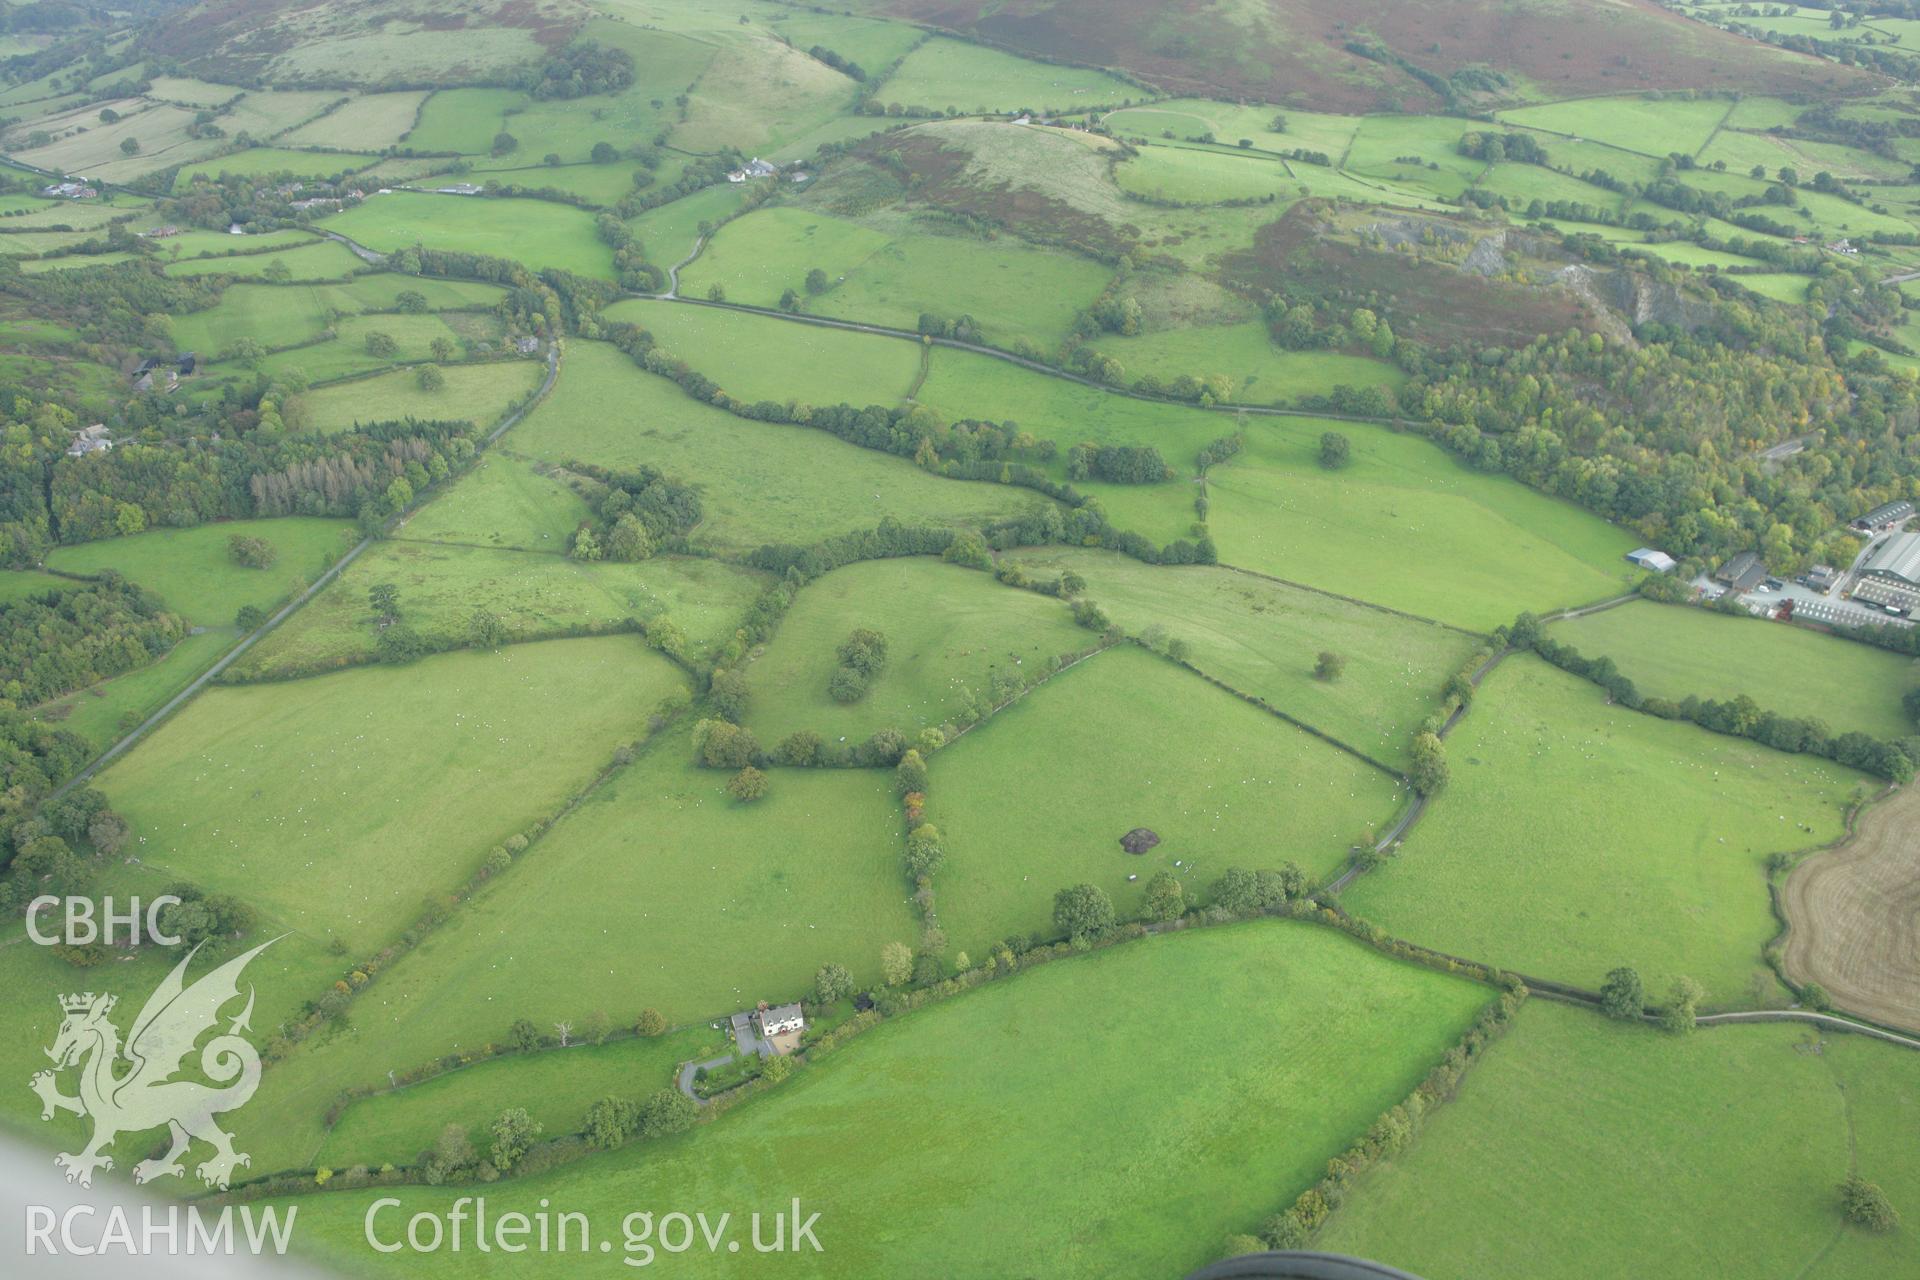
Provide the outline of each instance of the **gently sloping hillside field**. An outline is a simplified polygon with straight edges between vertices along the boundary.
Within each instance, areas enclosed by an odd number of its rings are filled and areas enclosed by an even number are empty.
[[[972,316],[987,342],[1010,347],[1020,340],[1048,352],[1064,341],[1078,312],[1096,299],[1113,273],[1107,266],[1074,255],[1034,248],[1006,235],[988,239],[904,225],[867,225],[807,208],[783,206],[757,210],[720,227],[695,261],[679,273],[679,291],[687,297],[706,297],[711,286],[720,285],[729,301],[771,308],[791,288],[811,313],[908,330],[916,329],[921,315]],[[823,270],[830,285],[823,294],[810,295],[804,284],[810,270]]]
[[[248,604],[263,608],[279,602],[315,578],[357,540],[351,521],[308,517],[218,522],[187,529],[159,529],[136,535],[56,548],[47,554],[48,566],[65,573],[92,575],[110,569],[160,595],[169,608],[197,625],[222,627],[230,625],[237,610]],[[236,536],[258,537],[272,545],[278,558],[266,569],[245,568],[233,560],[228,543]]]
[[[1475,1068],[1456,1099],[1430,1116],[1424,1133],[1406,1152],[1361,1177],[1312,1247],[1373,1258],[1434,1280],[1472,1280],[1505,1272],[1512,1261],[1514,1190],[1523,1186],[1529,1210],[1554,1228],[1524,1233],[1525,1274],[1537,1280],[1671,1273],[1678,1257],[1686,1274],[1712,1280],[1768,1275],[1873,1280],[1920,1269],[1920,1239],[1910,1224],[1920,1212],[1920,1162],[1911,1139],[1920,1105],[1920,1054],[1857,1036],[1820,1034],[1796,1025],[1762,1024],[1704,1028],[1688,1037],[1610,1021],[1585,1010],[1534,999]],[[1880,1185],[1904,1220],[1900,1229],[1877,1236],[1842,1223],[1837,1185],[1851,1170]]]
[[[1090,343],[1092,348],[1119,361],[1126,380],[1152,373],[1168,383],[1185,375],[1204,378],[1225,374],[1234,385],[1228,398],[1239,403],[1286,406],[1312,395],[1329,395],[1337,386],[1397,388],[1406,376],[1387,362],[1367,356],[1328,351],[1285,351],[1271,341],[1265,323],[1257,319],[1231,325],[1197,325],[1144,332],[1137,336],[1104,335]]]
[[[814,580],[796,597],[774,637],[746,671],[753,694],[748,724],[768,746],[797,730],[814,730],[829,742],[860,742],[881,728],[898,728],[911,739],[923,728],[942,725],[970,705],[979,714],[992,707],[994,679],[1014,681],[1037,672],[1049,658],[1081,651],[1098,642],[1095,634],[1074,623],[1063,601],[999,584],[988,574],[926,558],[858,562]],[[844,705],[829,695],[829,684],[839,662],[835,651],[854,627],[878,630],[888,638],[888,663],[859,701]]]
[[[1233,418],[1184,406],[1134,400],[1093,387],[1030,370],[990,356],[937,347],[930,352],[929,374],[915,398],[949,420],[970,419],[1017,423],[1020,429],[1056,443],[1059,452],[1051,468],[1056,479],[1065,482],[1067,450],[1081,442],[1153,446],[1174,470],[1176,479],[1157,484],[1130,485],[1088,480],[1072,482],[1077,491],[1099,498],[1113,525],[1140,533],[1159,545],[1192,535],[1196,517],[1191,476],[1202,448],[1235,430]]]
[[[330,179],[365,168],[379,158],[375,155],[307,151],[273,148],[254,148],[181,167],[176,175],[173,186],[181,190],[198,174],[217,179],[225,175],[261,176],[286,172],[297,178]]]
[[[642,371],[609,344],[571,341],[562,374],[552,394],[505,438],[512,448],[556,465],[579,461],[617,468],[645,464],[699,487],[705,515],[693,536],[697,546],[741,550],[769,543],[808,544],[833,534],[872,528],[889,515],[905,523],[976,524],[1021,513],[1046,499],[1028,489],[936,478],[904,459],[855,446],[810,428],[750,421],[689,398],[675,384]]]
[[[1484,681],[1472,709],[1447,741],[1452,778],[1390,862],[1355,882],[1341,897],[1346,908],[1404,938],[1457,955],[1594,990],[1616,965],[1636,966],[1655,998],[1680,974],[1704,984],[1714,1005],[1776,1003],[1777,989],[1761,962],[1761,948],[1776,931],[1764,881],[1767,855],[1825,844],[1840,832],[1845,806],[1866,781],[1861,775],[1809,756],[1797,756],[1609,705],[1601,691],[1528,655],[1511,657]]]
[[[398,145],[413,126],[421,104],[427,96],[426,91],[412,90],[358,95],[343,104],[287,133],[279,140],[293,146],[318,146],[336,148],[382,149]]]
[[[749,401],[896,406],[920,368],[920,347],[909,341],[707,307],[635,299],[618,303],[604,311],[608,319],[634,323],[651,331],[662,349],[707,376],[733,396]]]
[[[281,285],[241,283],[227,287],[214,307],[170,317],[176,346],[212,358],[232,348],[240,338],[251,337],[270,350],[312,340],[334,323],[336,313],[397,312],[400,292],[419,292],[433,311],[489,309],[503,293],[499,287],[475,282],[440,280],[389,273],[363,275],[343,284]]]
[[[1502,121],[1572,138],[1592,140],[1658,158],[1677,153],[1691,156],[1701,151],[1734,105],[1726,99],[1650,98],[1636,97],[1586,98],[1500,112]]]
[[[591,509],[554,469],[506,456],[496,449],[487,451],[471,471],[403,523],[394,536],[409,541],[460,543],[487,547],[565,553],[570,538],[583,520],[591,519]]]
[[[664,695],[684,685],[677,670],[634,638],[621,636],[512,647],[498,652],[442,654],[405,667],[374,667],[297,682],[207,689],[96,781],[139,832],[142,863],[214,891],[235,892],[313,937],[339,938],[357,955],[375,952],[411,922],[425,896],[453,889],[478,867],[490,847],[556,811],[619,745],[643,736],[646,717]]]
[[[233,358],[205,365],[205,372],[216,377],[237,375],[250,385],[257,372],[274,379],[297,373],[306,384],[324,384],[386,371],[401,363],[426,363],[432,359],[432,343],[439,338],[454,344],[457,360],[463,335],[438,315],[346,316],[335,326],[336,337],[248,359]],[[500,336],[500,320],[491,316],[469,316],[461,327],[474,330],[474,338],[491,342]],[[367,338],[376,331],[394,339],[396,348],[391,356],[374,355],[367,348]]]
[[[1691,696],[1728,700],[1746,694],[1766,710],[1824,721],[1835,734],[1856,731],[1887,739],[1914,733],[1914,722],[1901,707],[1901,697],[1920,681],[1914,658],[1792,626],[1742,626],[1750,618],[1735,618],[1701,609],[1637,602],[1554,624],[1551,636],[1591,657],[1609,656],[1643,694],[1676,700]]]
[[[464,645],[477,609],[492,611],[515,641],[618,627],[627,620],[672,619],[699,654],[727,635],[760,587],[761,575],[712,559],[664,556],[637,563],[581,562],[557,554],[397,540],[375,546],[349,566],[334,583],[242,657],[236,673],[243,678],[278,678],[367,661],[374,656],[381,627],[367,600],[371,587],[386,582],[398,588],[401,619],[436,645]]]
[[[985,46],[938,37],[919,46],[875,92],[881,102],[967,112],[1027,110],[1064,111],[1116,104],[1152,95],[1140,86],[1091,68],[1033,61]]]
[[[1438,707],[1443,686],[1476,649],[1476,639],[1461,632],[1223,568],[1150,566],[1115,553],[1087,550],[1045,549],[1013,556],[1037,574],[1068,569],[1087,580],[1086,595],[1132,636],[1156,627],[1189,646],[1188,660],[1199,669],[1243,693],[1254,695],[1385,763],[1403,767],[1413,729]],[[1343,675],[1329,682],[1313,675],[1321,651],[1332,651],[1347,661]]]
[[[1780,898],[1790,928],[1783,951],[1783,966],[1796,983],[1818,982],[1840,1008],[1885,1023],[1920,1030],[1920,838],[1915,837],[1920,813],[1920,789],[1910,785],[1861,814],[1854,834],[1839,846],[1804,860],[1789,876]]]
[[[421,388],[417,369],[405,369],[319,386],[302,394],[311,429],[325,433],[345,432],[357,424],[411,418],[422,420],[465,420],[487,429],[539,387],[547,368],[542,360],[508,359],[481,363],[444,366],[444,386],[434,391]],[[297,353],[288,363],[297,368]]]
[[[175,277],[225,275],[240,279],[261,280],[277,263],[288,271],[290,282],[342,281],[366,269],[366,264],[344,245],[330,240],[309,241],[271,252],[252,252],[260,246],[249,243],[250,238],[234,236],[232,240],[234,249],[245,251],[228,256],[180,259],[169,263],[163,268],[166,274]]]
[[[1525,609],[1541,610],[1589,603],[1621,593],[1628,581],[1624,557],[1635,539],[1585,511],[1527,488],[1510,478],[1477,472],[1420,437],[1358,423],[1256,420],[1247,424],[1245,452],[1209,472],[1210,525],[1222,562],[1475,629],[1490,630]],[[1336,472],[1318,462],[1320,436],[1330,430],[1351,441],[1351,461]]]
[[[472,1135],[482,1135],[503,1111],[524,1105],[548,1137],[581,1130],[588,1106],[607,1096],[641,1096],[674,1083],[679,1063],[708,1060],[735,1050],[731,1033],[702,1023],[652,1039],[622,1039],[597,1046],[580,1040],[564,1051],[546,1051],[489,1060],[353,1103],[329,1130],[316,1162],[333,1168],[411,1164],[433,1146],[447,1123],[462,1124]],[[621,1016],[638,1011],[619,1008]]]
[[[688,100],[683,121],[673,127],[673,145],[695,152],[711,152],[727,146],[762,153],[804,134],[847,111],[853,104],[856,83],[840,72],[762,32],[734,24],[695,82],[684,90]]]
[[[779,770],[763,800],[743,806],[726,794],[727,772],[693,767],[683,719],[608,782],[354,1002],[353,1027],[271,1072],[245,1121],[259,1169],[301,1167],[324,1136],[320,1116],[335,1091],[352,1082],[378,1084],[388,1070],[502,1039],[518,1017],[545,1028],[564,1018],[578,1025],[597,1008],[629,1023],[643,1007],[658,1007],[672,1024],[711,1020],[729,1012],[801,997],[824,962],[843,962],[863,988],[879,981],[879,949],[888,941],[911,942],[917,928],[901,863],[900,813],[890,773],[847,769]],[[549,716],[557,732],[566,718]]]
[[[534,271],[557,267],[590,278],[611,280],[614,274],[611,248],[598,238],[592,212],[548,201],[396,191],[374,197],[325,221],[326,228],[379,251],[391,253],[417,244],[436,249],[473,253],[514,260]]]
[[[1371,829],[1392,819],[1403,797],[1398,780],[1159,657],[1128,644],[1100,654],[1057,677],[938,753],[933,759],[928,816],[946,835],[947,861],[936,877],[941,923],[959,948],[980,956],[993,941],[1016,935],[1053,936],[1052,903],[1058,889],[1092,882],[1109,893],[1123,919],[1137,913],[1145,884],[1156,871],[1171,870],[1196,897],[1227,868],[1276,868],[1291,860],[1317,881],[1333,872]],[[1144,856],[1125,853],[1119,838],[1144,825],[1163,841]]]
[[[155,712],[216,660],[238,639],[239,629],[230,625],[192,632],[148,666],[120,675],[87,689],[33,708],[34,716],[80,736],[97,751],[103,751],[127,731]]]
[[[820,1250],[786,1255],[787,1269],[809,1276],[942,1275],[1089,1277],[1181,1274],[1214,1256],[1226,1234],[1248,1230],[1322,1174],[1325,1162],[1418,1082],[1487,1000],[1487,989],[1386,960],[1332,931],[1268,922],[1159,937],[1043,966],[877,1028],[709,1129],[593,1159],[533,1181],[489,1187],[489,1208],[532,1207],[540,1197],[613,1224],[631,1206],[675,1202],[775,1207],[796,1197],[819,1213]],[[301,1239],[329,1260],[361,1270],[378,1264],[362,1236],[367,1192],[301,1199]],[[408,1275],[530,1274],[525,1259],[487,1272],[492,1256],[405,1255]],[[723,1250],[699,1258],[703,1275],[758,1275],[767,1260]],[[410,1188],[407,1212],[450,1203],[454,1192]],[[580,1269],[579,1257],[542,1255],[556,1274]]]

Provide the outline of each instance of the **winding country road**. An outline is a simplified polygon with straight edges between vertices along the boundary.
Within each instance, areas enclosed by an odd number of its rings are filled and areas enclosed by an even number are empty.
[[[48,799],[56,799],[76,787],[81,786],[206,687],[262,639],[329,585],[376,540],[370,535],[362,539],[314,581],[249,634],[154,713],[107,748],[75,776],[54,791]],[[512,411],[483,439],[482,448],[491,445],[549,393],[559,373],[560,347],[556,342],[549,347],[547,373],[536,393],[521,407]],[[400,527],[411,514],[411,510],[395,520],[394,527]]]

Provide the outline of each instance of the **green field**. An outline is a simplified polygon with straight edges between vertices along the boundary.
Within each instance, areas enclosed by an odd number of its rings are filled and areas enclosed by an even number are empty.
[[[1077,313],[1097,297],[1112,273],[1100,264],[1064,252],[1036,249],[1007,236],[985,239],[855,222],[807,208],[775,206],[733,220],[717,231],[696,261],[679,273],[680,293],[700,299],[718,284],[729,301],[773,308],[789,288],[803,297],[807,312],[913,331],[921,314],[974,318],[987,342],[1007,347],[1021,341],[1049,351],[1064,340]],[[809,297],[803,285],[814,268],[825,272],[831,285],[824,294]],[[674,258],[671,244],[662,256]]]
[[[1062,111],[1117,104],[1124,99],[1146,96],[1138,86],[1096,70],[1031,61],[989,47],[937,37],[918,47],[881,86],[877,96],[884,102],[969,112],[1032,109]]]
[[[483,1135],[494,1118],[511,1107],[525,1106],[550,1137],[582,1129],[585,1110],[594,1100],[611,1095],[640,1095],[671,1084],[681,1061],[710,1059],[734,1048],[730,1035],[700,1024],[654,1039],[622,1039],[599,1045],[581,1042],[566,1049],[494,1059],[354,1103],[328,1132],[316,1162],[340,1170],[356,1165],[410,1164],[432,1146],[446,1124],[461,1123],[474,1135]]]
[[[650,465],[699,487],[705,515],[693,538],[704,547],[743,549],[766,543],[809,543],[835,533],[872,528],[888,516],[910,523],[968,524],[1017,514],[1044,500],[1030,490],[937,478],[899,458],[847,444],[809,428],[749,421],[692,400],[669,381],[641,372],[624,354],[606,344],[571,342],[562,375],[552,395],[504,438],[503,444],[541,460],[561,464],[578,460],[613,467]]]
[[[373,655],[380,627],[366,601],[371,586],[387,581],[398,587],[403,620],[433,643],[464,643],[474,610],[483,606],[496,615],[514,639],[535,639],[587,628],[611,629],[630,619],[670,618],[700,651],[727,635],[759,586],[759,575],[713,560],[665,556],[634,564],[574,561],[562,555],[398,539],[376,546],[343,571],[339,579],[241,659],[240,673],[279,676],[364,661]]]
[[[1912,734],[1914,721],[1901,709],[1900,698],[1920,682],[1913,658],[1791,626],[1741,626],[1743,620],[1701,610],[1637,602],[1553,626],[1551,636],[1591,657],[1609,656],[1645,695],[1678,700],[1691,696],[1728,700],[1744,694],[1779,714],[1820,719],[1836,734],[1857,730],[1887,739]]]
[[[1243,573],[1215,567],[1153,567],[1112,552],[1043,550],[1014,557],[1037,570],[1069,569],[1087,580],[1086,595],[1133,636],[1157,627],[1190,647],[1189,662],[1241,692],[1251,694],[1385,762],[1401,766],[1415,726],[1438,707],[1442,686],[1476,648],[1472,636]],[[1347,661],[1337,681],[1314,678],[1314,664],[1320,651],[1334,651]]]
[[[1170,870],[1196,899],[1229,867],[1263,868],[1294,861],[1312,878],[1328,877],[1371,828],[1388,824],[1402,803],[1398,781],[1143,650],[1123,645],[1065,672],[934,756],[927,816],[946,834],[947,858],[935,881],[942,924],[958,945],[978,956],[990,942],[1016,934],[1054,935],[1050,911],[1055,891],[1083,881],[1108,890],[1123,918],[1137,911],[1145,883],[1157,870]],[[1119,838],[1141,825],[1156,832],[1163,842],[1144,856],[1128,855]]]
[[[349,521],[305,517],[221,522],[185,529],[159,529],[137,535],[56,548],[47,557],[48,566],[66,573],[89,575],[110,569],[157,593],[171,608],[192,623],[213,627],[229,626],[239,608],[248,605],[264,608],[280,602],[318,576],[354,542]],[[250,569],[234,562],[228,544],[236,536],[262,537],[276,549],[277,561],[266,569]]]
[[[563,553],[580,522],[590,516],[589,506],[552,469],[507,457],[495,449],[482,456],[475,468],[409,518],[396,535],[407,540],[457,543],[496,548]]]
[[[823,962],[843,962],[863,985],[877,981],[881,944],[916,936],[901,860],[898,805],[889,775],[865,770],[780,770],[763,800],[742,806],[725,793],[726,773],[691,766],[684,720],[563,820],[548,836],[356,1001],[352,1027],[276,1070],[247,1118],[261,1168],[298,1167],[322,1139],[318,1112],[335,1090],[351,1082],[378,1083],[386,1071],[502,1039],[513,1021],[524,1016],[543,1028],[565,1018],[578,1023],[600,1008],[624,1026],[644,1007],[658,1007],[672,1023],[707,1021],[755,1003],[800,998]],[[656,686],[621,693],[652,702],[664,690]],[[550,733],[572,732],[560,716],[552,716]],[[645,711],[626,719],[637,730]]]
[[[1294,180],[1287,167],[1273,156],[1168,146],[1149,146],[1116,168],[1115,179],[1124,190],[1159,200],[1188,205],[1278,197],[1283,203],[1276,208],[1276,215],[1294,191]]]
[[[844,403],[893,407],[904,396],[919,366],[920,352],[915,342],[715,309],[632,299],[607,308],[607,318],[638,324],[653,333],[661,349],[682,360],[740,400],[825,405]]]
[[[350,430],[355,424],[416,418],[422,420],[464,420],[489,430],[512,406],[536,390],[545,374],[544,362],[525,359],[509,359],[484,363],[446,366],[443,371],[446,383],[438,392],[421,389],[416,370],[406,369],[320,386],[303,394],[311,429],[328,433]],[[289,357],[290,367],[298,367],[298,358]]]
[[[418,244],[431,248],[513,259],[534,270],[557,268],[592,278],[612,279],[612,249],[597,238],[591,212],[546,201],[398,192],[376,196],[325,221],[325,227],[378,251],[392,252]]]
[[[332,111],[304,124],[279,139],[291,145],[337,148],[380,148],[397,145],[413,125],[420,105],[427,95],[421,90],[358,95]]]
[[[1294,403],[1304,396],[1329,394],[1336,386],[1398,388],[1405,376],[1390,363],[1367,356],[1328,351],[1287,351],[1273,344],[1262,321],[1252,320],[1230,325],[1170,327],[1133,336],[1104,335],[1089,345],[1119,361],[1128,380],[1150,373],[1168,382],[1185,375],[1203,377],[1224,374],[1233,382],[1232,402],[1278,406]]]
[[[1721,1278],[1798,1274],[1860,1280],[1913,1273],[1920,1261],[1912,1220],[1920,1213],[1920,1164],[1910,1140],[1920,1079],[1920,1054],[1846,1034],[1825,1037],[1793,1025],[1726,1026],[1678,1038],[1607,1021],[1586,1011],[1535,999],[1472,1074],[1458,1098],[1437,1112],[1412,1150],[1363,1177],[1313,1247],[1372,1258],[1434,1280],[1472,1280],[1502,1271],[1510,1259],[1514,1186],[1523,1183],[1529,1210],[1557,1223],[1553,1230],[1527,1233],[1525,1273],[1540,1280],[1672,1273],[1680,1256],[1688,1275]],[[1881,1237],[1842,1224],[1835,1185],[1852,1169],[1882,1186],[1906,1224]]]
[[[375,951],[410,922],[426,895],[454,888],[478,867],[490,847],[553,811],[621,744],[643,735],[646,713],[682,680],[674,668],[630,637],[608,637],[431,657],[408,667],[373,667],[294,683],[208,689],[99,778],[98,785],[144,836],[142,862],[213,891],[233,891],[313,937],[343,940],[355,953]]]
[[[1630,575],[1622,557],[1636,540],[1575,506],[1537,493],[1506,477],[1478,472],[1419,438],[1360,424],[1296,422],[1249,424],[1246,452],[1210,473],[1211,530],[1222,562],[1477,629],[1491,629],[1525,609],[1540,611],[1597,601],[1621,593]],[[1343,470],[1329,472],[1317,462],[1321,432],[1336,431],[1352,441],[1351,461]]]
[[[1868,782],[1863,776],[1810,756],[1797,756],[1609,705],[1601,690],[1530,656],[1516,656],[1490,675],[1446,747],[1453,778],[1387,865],[1355,882],[1341,897],[1347,909],[1405,938],[1458,955],[1595,990],[1615,965],[1634,965],[1656,995],[1681,973],[1702,983],[1716,1006],[1779,1002],[1779,993],[1759,954],[1778,927],[1769,906],[1764,864],[1769,853],[1813,848],[1841,835],[1845,804]]]
[[[1662,158],[1673,152],[1692,155],[1701,150],[1730,111],[1731,103],[1710,97],[1692,101],[1675,98],[1614,97],[1575,100],[1505,111],[1499,115],[1504,122],[1607,144],[1626,150]]]
[[[527,1184],[492,1188],[489,1203],[530,1203],[538,1196],[595,1214],[697,1192],[741,1211],[799,1196],[820,1218],[821,1253],[786,1257],[799,1275],[1178,1275],[1211,1259],[1227,1234],[1248,1230],[1319,1176],[1325,1161],[1419,1080],[1487,998],[1486,989],[1383,960],[1338,935],[1297,925],[1255,924],[1161,938],[1047,966],[880,1028],[709,1130],[599,1158]],[[361,1215],[374,1192],[302,1199],[299,1220],[331,1261],[365,1272],[378,1261],[363,1243]],[[410,1273],[475,1275],[474,1255],[410,1257]],[[698,1259],[704,1271],[752,1274],[752,1254]],[[408,1211],[450,1201],[452,1192],[408,1189]],[[1243,1046],[1220,1054],[1195,1051],[1230,1037]]]
[[[234,284],[222,292],[217,306],[172,317],[171,326],[176,344],[183,350],[196,350],[209,358],[227,350],[242,337],[252,337],[269,350],[310,341],[334,324],[337,316],[396,310],[399,292],[419,291],[433,310],[481,309],[490,306],[501,294],[497,287],[474,282],[427,279],[387,273],[360,276],[347,283],[298,285]]]
[[[345,246],[333,241],[303,243],[283,251],[252,252],[257,246],[250,243],[251,237],[233,236],[228,243],[248,251],[227,257],[182,258],[167,265],[166,273],[175,276],[227,275],[237,279],[262,280],[277,263],[288,271],[292,282],[330,281],[343,280],[366,269],[366,265]]]
[[[35,717],[81,736],[96,752],[106,749],[130,727],[155,712],[223,654],[239,637],[238,629],[230,624],[190,633],[152,664],[34,708]]]
[[[923,728],[941,725],[968,703],[983,712],[992,704],[990,686],[994,675],[1015,678],[1034,672],[1049,658],[1089,648],[1098,637],[1073,622],[1063,601],[1003,586],[987,574],[925,558],[861,562],[823,576],[798,596],[775,636],[747,671],[754,697],[748,723],[769,745],[801,728],[815,731],[828,741],[861,741],[880,728],[894,727],[913,737]],[[889,639],[888,664],[861,701],[841,705],[830,696],[827,687],[838,662],[834,652],[856,626],[878,630]]]
[[[175,188],[184,188],[197,174],[216,179],[225,175],[263,176],[287,173],[298,179],[329,179],[365,168],[378,158],[372,155],[335,152],[317,152],[264,147],[241,151],[182,167],[175,176]]]

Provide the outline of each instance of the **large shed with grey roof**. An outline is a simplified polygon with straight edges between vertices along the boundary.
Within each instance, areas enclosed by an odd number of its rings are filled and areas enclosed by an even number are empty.
[[[1864,576],[1894,580],[1910,586],[1920,587],[1920,533],[1904,533],[1894,535],[1873,552],[1861,570]]]

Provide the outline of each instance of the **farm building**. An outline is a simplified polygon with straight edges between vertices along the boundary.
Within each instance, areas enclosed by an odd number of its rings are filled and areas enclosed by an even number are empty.
[[[68,456],[77,457],[110,450],[113,446],[108,429],[103,423],[95,423],[85,428],[76,430],[66,451]]]
[[[1902,524],[1916,513],[1913,501],[1899,500],[1880,505],[1852,521],[1852,527],[1862,532],[1876,532]]]
[[[1839,579],[1839,573],[1833,566],[1821,564],[1810,568],[1804,579],[1805,585],[1814,590],[1824,592],[1831,588]]]
[[[1678,564],[1672,557],[1660,550],[1643,547],[1627,553],[1625,558],[1631,563],[1650,572],[1665,573],[1671,572]]]
[[[1892,579],[1866,578],[1858,583],[1851,594],[1854,601],[1883,609],[1889,608],[1909,612],[1920,607],[1920,590]]]
[[[1714,572],[1713,578],[1735,592],[1745,592],[1751,590],[1767,577],[1767,567],[1755,551],[1743,551],[1730,558]]]
[[[796,1002],[757,1011],[754,1016],[763,1037],[770,1039],[779,1035],[799,1033],[804,1030],[805,1023],[801,1007]]]
[[[1889,580],[1911,587],[1920,587],[1920,533],[1903,533],[1891,537],[1872,554],[1861,569],[1864,577]]]

